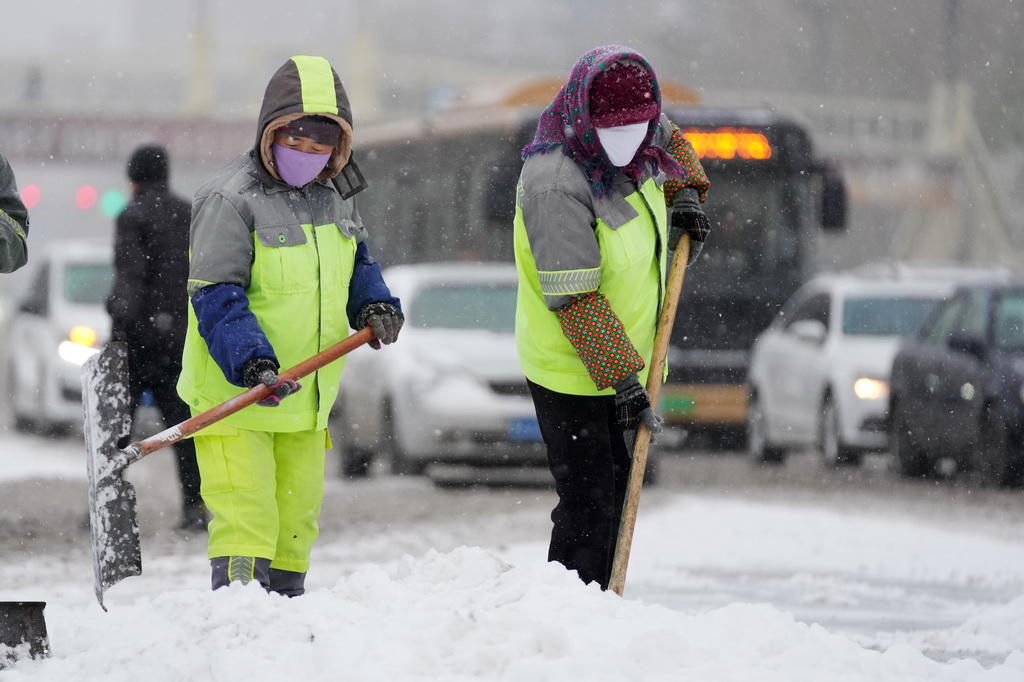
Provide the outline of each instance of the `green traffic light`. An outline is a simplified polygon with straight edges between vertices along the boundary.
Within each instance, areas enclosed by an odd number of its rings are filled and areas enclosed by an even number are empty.
[[[103,214],[111,218],[115,217],[123,211],[127,204],[126,196],[120,191],[116,190],[109,190],[103,194],[100,203],[100,209]]]

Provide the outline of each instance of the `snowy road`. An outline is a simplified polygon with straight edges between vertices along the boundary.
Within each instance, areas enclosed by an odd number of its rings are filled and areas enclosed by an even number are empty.
[[[879,651],[904,643],[939,661],[968,657],[987,667],[1002,663],[1013,650],[1024,648],[1024,532],[1024,493],[969,490],[942,481],[904,482],[886,472],[884,457],[870,458],[860,470],[823,470],[810,455],[795,456],[782,468],[753,467],[736,454],[679,453],[662,458],[660,484],[645,490],[631,557],[625,597],[689,614],[704,614],[741,604],[763,604]],[[553,492],[547,487],[438,488],[423,480],[378,475],[357,483],[329,477],[320,539],[309,580],[310,590],[325,589],[369,566],[393,567],[402,559],[478,546],[515,566],[543,564]],[[82,446],[78,440],[49,440],[0,431],[0,500],[0,541],[5,549],[0,571],[0,599],[48,601],[48,613],[92,600],[92,573],[88,533],[79,527],[87,499]],[[158,452],[128,470],[139,491],[144,573],[112,588],[106,595],[112,609],[171,590],[205,590],[208,580],[204,538],[172,531],[177,519],[175,480],[170,457]]]

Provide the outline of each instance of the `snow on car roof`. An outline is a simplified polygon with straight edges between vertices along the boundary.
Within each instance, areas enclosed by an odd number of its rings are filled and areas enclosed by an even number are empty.
[[[977,265],[945,262],[917,262],[883,261],[884,262],[869,263],[842,273],[863,279],[910,281],[989,281],[1011,279],[1014,275],[1012,270],[1004,266]]]
[[[957,286],[970,283],[1009,282],[1015,278],[1013,271],[1004,267],[986,267],[961,265],[953,263],[926,264],[894,262],[881,262],[868,264],[845,271],[819,273],[804,286],[808,289],[833,291],[841,295],[861,293],[873,294],[894,293],[909,293],[949,295]]]
[[[386,268],[382,273],[385,281],[392,290],[400,295],[402,291],[415,290],[426,284],[437,283],[476,282],[483,283],[508,284],[517,282],[517,272],[514,264],[502,262],[444,262],[396,265]]]

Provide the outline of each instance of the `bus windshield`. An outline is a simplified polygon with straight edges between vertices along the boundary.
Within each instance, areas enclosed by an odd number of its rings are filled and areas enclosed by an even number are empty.
[[[791,213],[786,211],[788,184],[773,174],[751,174],[739,177],[710,177],[712,190],[704,207],[712,226],[697,265],[702,287],[733,292],[742,291],[748,294],[756,294],[782,273],[783,277],[796,276],[799,270],[800,254],[799,232]]]

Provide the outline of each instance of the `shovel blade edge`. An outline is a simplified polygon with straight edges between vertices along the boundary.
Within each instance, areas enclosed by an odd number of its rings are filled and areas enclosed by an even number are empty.
[[[132,484],[124,480],[122,475],[126,462],[117,444],[127,439],[131,430],[131,418],[126,345],[121,342],[110,342],[97,354],[88,359],[83,365],[81,374],[84,418],[83,430],[87,454],[87,467],[89,486],[89,512],[96,596],[104,611],[103,594],[108,588],[125,578],[141,574],[141,549],[137,515],[136,491]]]

